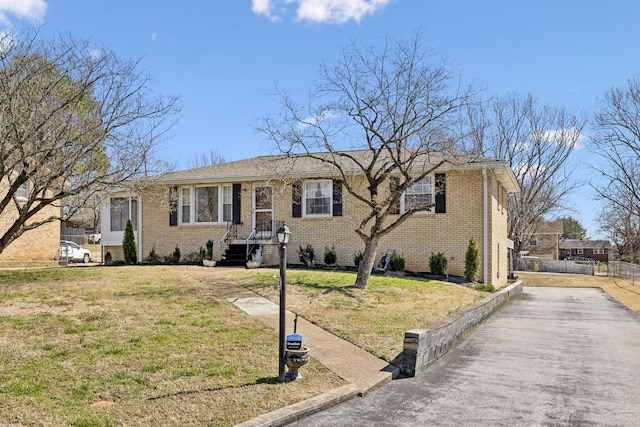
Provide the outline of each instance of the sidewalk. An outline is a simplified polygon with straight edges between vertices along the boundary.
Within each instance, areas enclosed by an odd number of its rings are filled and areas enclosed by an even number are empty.
[[[354,345],[322,329],[298,316],[297,328],[304,337],[304,344],[310,348],[312,357],[350,384],[320,396],[246,422],[241,426],[266,426],[281,425],[299,418],[304,414],[318,411],[358,395],[363,395],[388,382],[398,374],[398,369]],[[213,268],[197,268],[189,271],[192,276],[204,283],[210,284],[218,297],[225,299],[238,307],[254,318],[258,319],[275,330],[279,330],[279,306],[224,277],[220,270]],[[294,314],[287,310],[287,330],[292,332]]]

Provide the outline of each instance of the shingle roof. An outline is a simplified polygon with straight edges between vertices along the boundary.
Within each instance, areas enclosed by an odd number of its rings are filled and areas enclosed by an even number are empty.
[[[536,234],[557,234],[562,235],[564,232],[563,220],[556,220],[554,221],[546,221],[539,224],[537,229]]]
[[[611,243],[607,240],[586,240],[570,239],[566,239],[559,242],[559,249],[612,249]]]
[[[199,183],[204,182],[255,181],[285,177],[289,178],[320,177],[333,177],[338,175],[336,168],[328,163],[324,163],[322,159],[335,159],[340,163],[347,174],[354,174],[361,170],[357,165],[366,163],[372,160],[372,152],[368,150],[360,150],[335,153],[315,153],[314,158],[304,155],[284,155],[262,156],[192,169],[184,170],[150,177],[155,183],[180,184]],[[437,169],[441,170],[462,169],[478,169],[485,167],[492,169],[508,191],[513,192],[519,191],[518,185],[512,172],[503,160],[488,158],[475,158],[464,156],[453,158],[449,156],[446,161]],[[445,160],[443,154],[437,152],[433,152],[419,157],[416,162],[415,170],[433,167]],[[386,161],[381,158],[377,161]]]

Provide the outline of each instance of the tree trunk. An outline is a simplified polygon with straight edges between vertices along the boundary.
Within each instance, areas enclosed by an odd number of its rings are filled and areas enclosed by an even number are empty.
[[[355,286],[356,288],[365,289],[367,288],[368,281],[375,264],[376,255],[378,240],[365,240],[365,249],[362,260],[359,265]]]

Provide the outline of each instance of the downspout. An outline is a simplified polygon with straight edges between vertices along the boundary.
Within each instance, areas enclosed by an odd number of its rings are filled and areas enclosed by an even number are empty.
[[[483,271],[483,283],[488,284],[488,181],[486,167],[487,166],[483,166],[482,170],[483,178],[483,197],[484,201],[483,206]]]
[[[142,198],[137,196],[138,202],[138,214],[137,212],[138,218],[138,262],[142,264],[143,258],[143,254],[142,256],[143,248],[142,244],[143,240],[143,235],[142,228],[143,230],[142,217]]]

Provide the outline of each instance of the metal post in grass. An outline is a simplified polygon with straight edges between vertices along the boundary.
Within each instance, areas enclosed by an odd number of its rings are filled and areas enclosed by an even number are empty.
[[[286,330],[285,326],[286,314],[286,252],[287,246],[291,233],[288,227],[283,224],[276,232],[279,245],[280,245],[280,296],[279,319],[279,380],[283,383],[285,380],[285,342]]]

